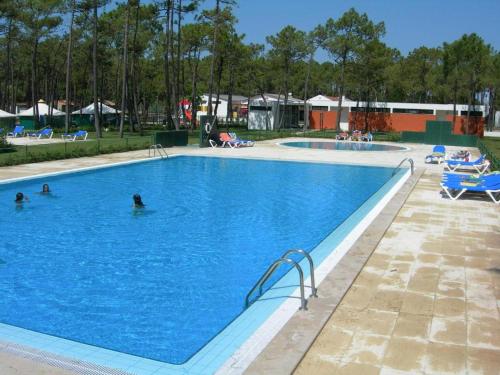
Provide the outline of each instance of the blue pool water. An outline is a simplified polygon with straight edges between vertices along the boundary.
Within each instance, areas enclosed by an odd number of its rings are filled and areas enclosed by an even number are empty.
[[[406,148],[402,147],[380,144],[373,143],[369,142],[348,142],[344,141],[340,142],[332,141],[299,141],[295,142],[286,142],[281,144],[290,147],[304,148],[321,149],[330,150],[353,151],[397,151],[406,150]]]
[[[193,157],[176,157],[161,160],[0,185],[0,229],[0,322],[101,347],[176,364],[184,363],[244,310],[245,295],[268,266],[288,248],[301,248],[310,251],[391,178],[392,169],[340,165]],[[141,194],[147,207],[143,212],[133,213],[131,195],[137,192]],[[31,200],[18,209],[13,200],[17,191],[23,191]],[[53,191],[49,197],[37,194],[43,183],[48,183]]]

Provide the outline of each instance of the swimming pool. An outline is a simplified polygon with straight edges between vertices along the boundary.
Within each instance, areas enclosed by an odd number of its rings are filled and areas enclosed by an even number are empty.
[[[13,203],[0,206],[3,238],[0,248],[0,322],[122,352],[175,364],[183,364],[244,311],[244,297],[270,263],[291,247],[311,251],[391,180],[392,169],[326,164],[192,157],[175,157],[167,160],[142,163],[0,185],[0,200]],[[143,212],[133,213],[131,195],[136,192],[141,194],[147,206]],[[16,208],[12,200],[17,190],[26,193],[32,199],[21,209]],[[49,183],[53,191],[51,196],[37,195],[42,183]]]
[[[340,142],[334,141],[296,141],[294,142],[289,142],[281,143],[281,145],[291,147],[303,148],[320,149],[330,150],[351,151],[403,151],[408,149],[403,147],[381,144],[369,142],[354,142],[344,141]]]

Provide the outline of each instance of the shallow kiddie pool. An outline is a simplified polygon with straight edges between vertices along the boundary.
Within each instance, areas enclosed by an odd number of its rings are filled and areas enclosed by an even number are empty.
[[[295,141],[293,142],[287,142],[281,143],[281,145],[290,147],[303,148],[320,149],[327,150],[350,151],[404,151],[408,149],[405,147],[395,146],[375,143],[369,142],[355,142],[343,141],[339,142],[335,141]]]
[[[78,348],[78,343],[128,354],[133,358],[146,358],[174,366],[201,364],[211,355],[211,366],[219,366],[284,300],[284,295],[269,302],[264,312],[257,302],[245,311],[245,296],[268,266],[287,249],[300,248],[310,252],[317,265],[332,251],[332,232],[339,231],[334,238],[337,244],[403,176],[404,169],[392,177],[393,168],[353,166],[330,164],[195,157],[175,157],[166,159],[27,180],[0,185],[2,239],[0,243],[0,323],[0,339],[12,340],[52,350],[44,340],[57,337],[69,340],[53,349],[56,353],[78,357],[86,351]],[[110,357],[94,355],[103,364],[129,370],[136,369],[122,357],[114,363]],[[133,193],[140,193],[147,207],[141,211],[131,210]],[[31,197],[29,202],[18,208],[13,201],[18,190]],[[236,324],[245,318],[245,327],[232,337],[224,333],[227,328]],[[43,183],[48,183],[53,191],[49,196],[37,194]],[[20,339],[17,334],[26,330],[46,335],[29,334]],[[285,273],[286,267],[271,282],[279,280]],[[84,356],[85,360],[93,360],[92,351]],[[288,294],[297,288],[288,284]],[[211,345],[215,348],[209,355],[207,350]]]

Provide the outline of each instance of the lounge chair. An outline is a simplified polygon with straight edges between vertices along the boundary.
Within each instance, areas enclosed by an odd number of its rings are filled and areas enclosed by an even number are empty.
[[[371,132],[369,132],[367,133],[362,135],[361,137],[361,141],[371,142],[373,139],[373,134],[372,136]]]
[[[445,168],[450,171],[454,171],[460,168],[464,168],[471,167],[475,169],[479,174],[485,173],[489,167],[490,163],[485,157],[485,155],[481,155],[477,160],[468,162],[459,160],[445,160]]]
[[[231,148],[239,147],[243,144],[241,142],[233,140],[228,133],[223,132],[219,134],[220,141],[223,143],[222,146],[223,147],[228,146]]]
[[[24,126],[17,125],[19,126],[15,126],[14,130],[11,132],[7,133],[7,136],[14,137],[20,136],[24,136]]]
[[[349,140],[349,134],[346,132],[342,132],[338,134],[337,134],[335,138],[337,139],[335,140]]]
[[[232,140],[240,143],[240,146],[249,147],[253,147],[255,143],[255,141],[249,140],[244,140],[240,138],[234,132],[230,132],[228,133]]]
[[[426,156],[425,161],[427,163],[431,163],[436,162],[439,164],[445,161],[446,153],[446,151],[445,146],[441,145],[437,145],[433,147],[432,154]]]
[[[440,185],[451,200],[456,200],[466,192],[475,192],[477,193],[484,192],[492,199],[495,204],[500,204],[500,175],[495,174],[490,176],[484,177],[479,181],[475,182],[475,181],[460,180],[454,178],[442,181]]]
[[[87,139],[88,133],[87,131],[80,130],[74,133],[66,133],[62,135],[61,136],[63,140],[71,141],[75,141],[78,139],[85,141]]]
[[[51,139],[53,135],[53,130],[50,128],[46,128],[34,133],[28,133],[28,137],[33,137],[39,139],[46,137],[47,139]]]

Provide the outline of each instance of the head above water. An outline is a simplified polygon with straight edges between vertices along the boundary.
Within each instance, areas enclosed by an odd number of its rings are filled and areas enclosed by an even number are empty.
[[[144,202],[143,204],[142,199],[140,195],[138,194],[134,194],[133,197],[134,205],[137,206],[144,206]]]
[[[24,199],[24,194],[22,192],[18,192],[16,195],[16,197],[15,202],[17,203],[21,203]]]
[[[44,193],[48,193],[50,192],[49,185],[47,184],[43,184],[42,188],[42,192]]]

